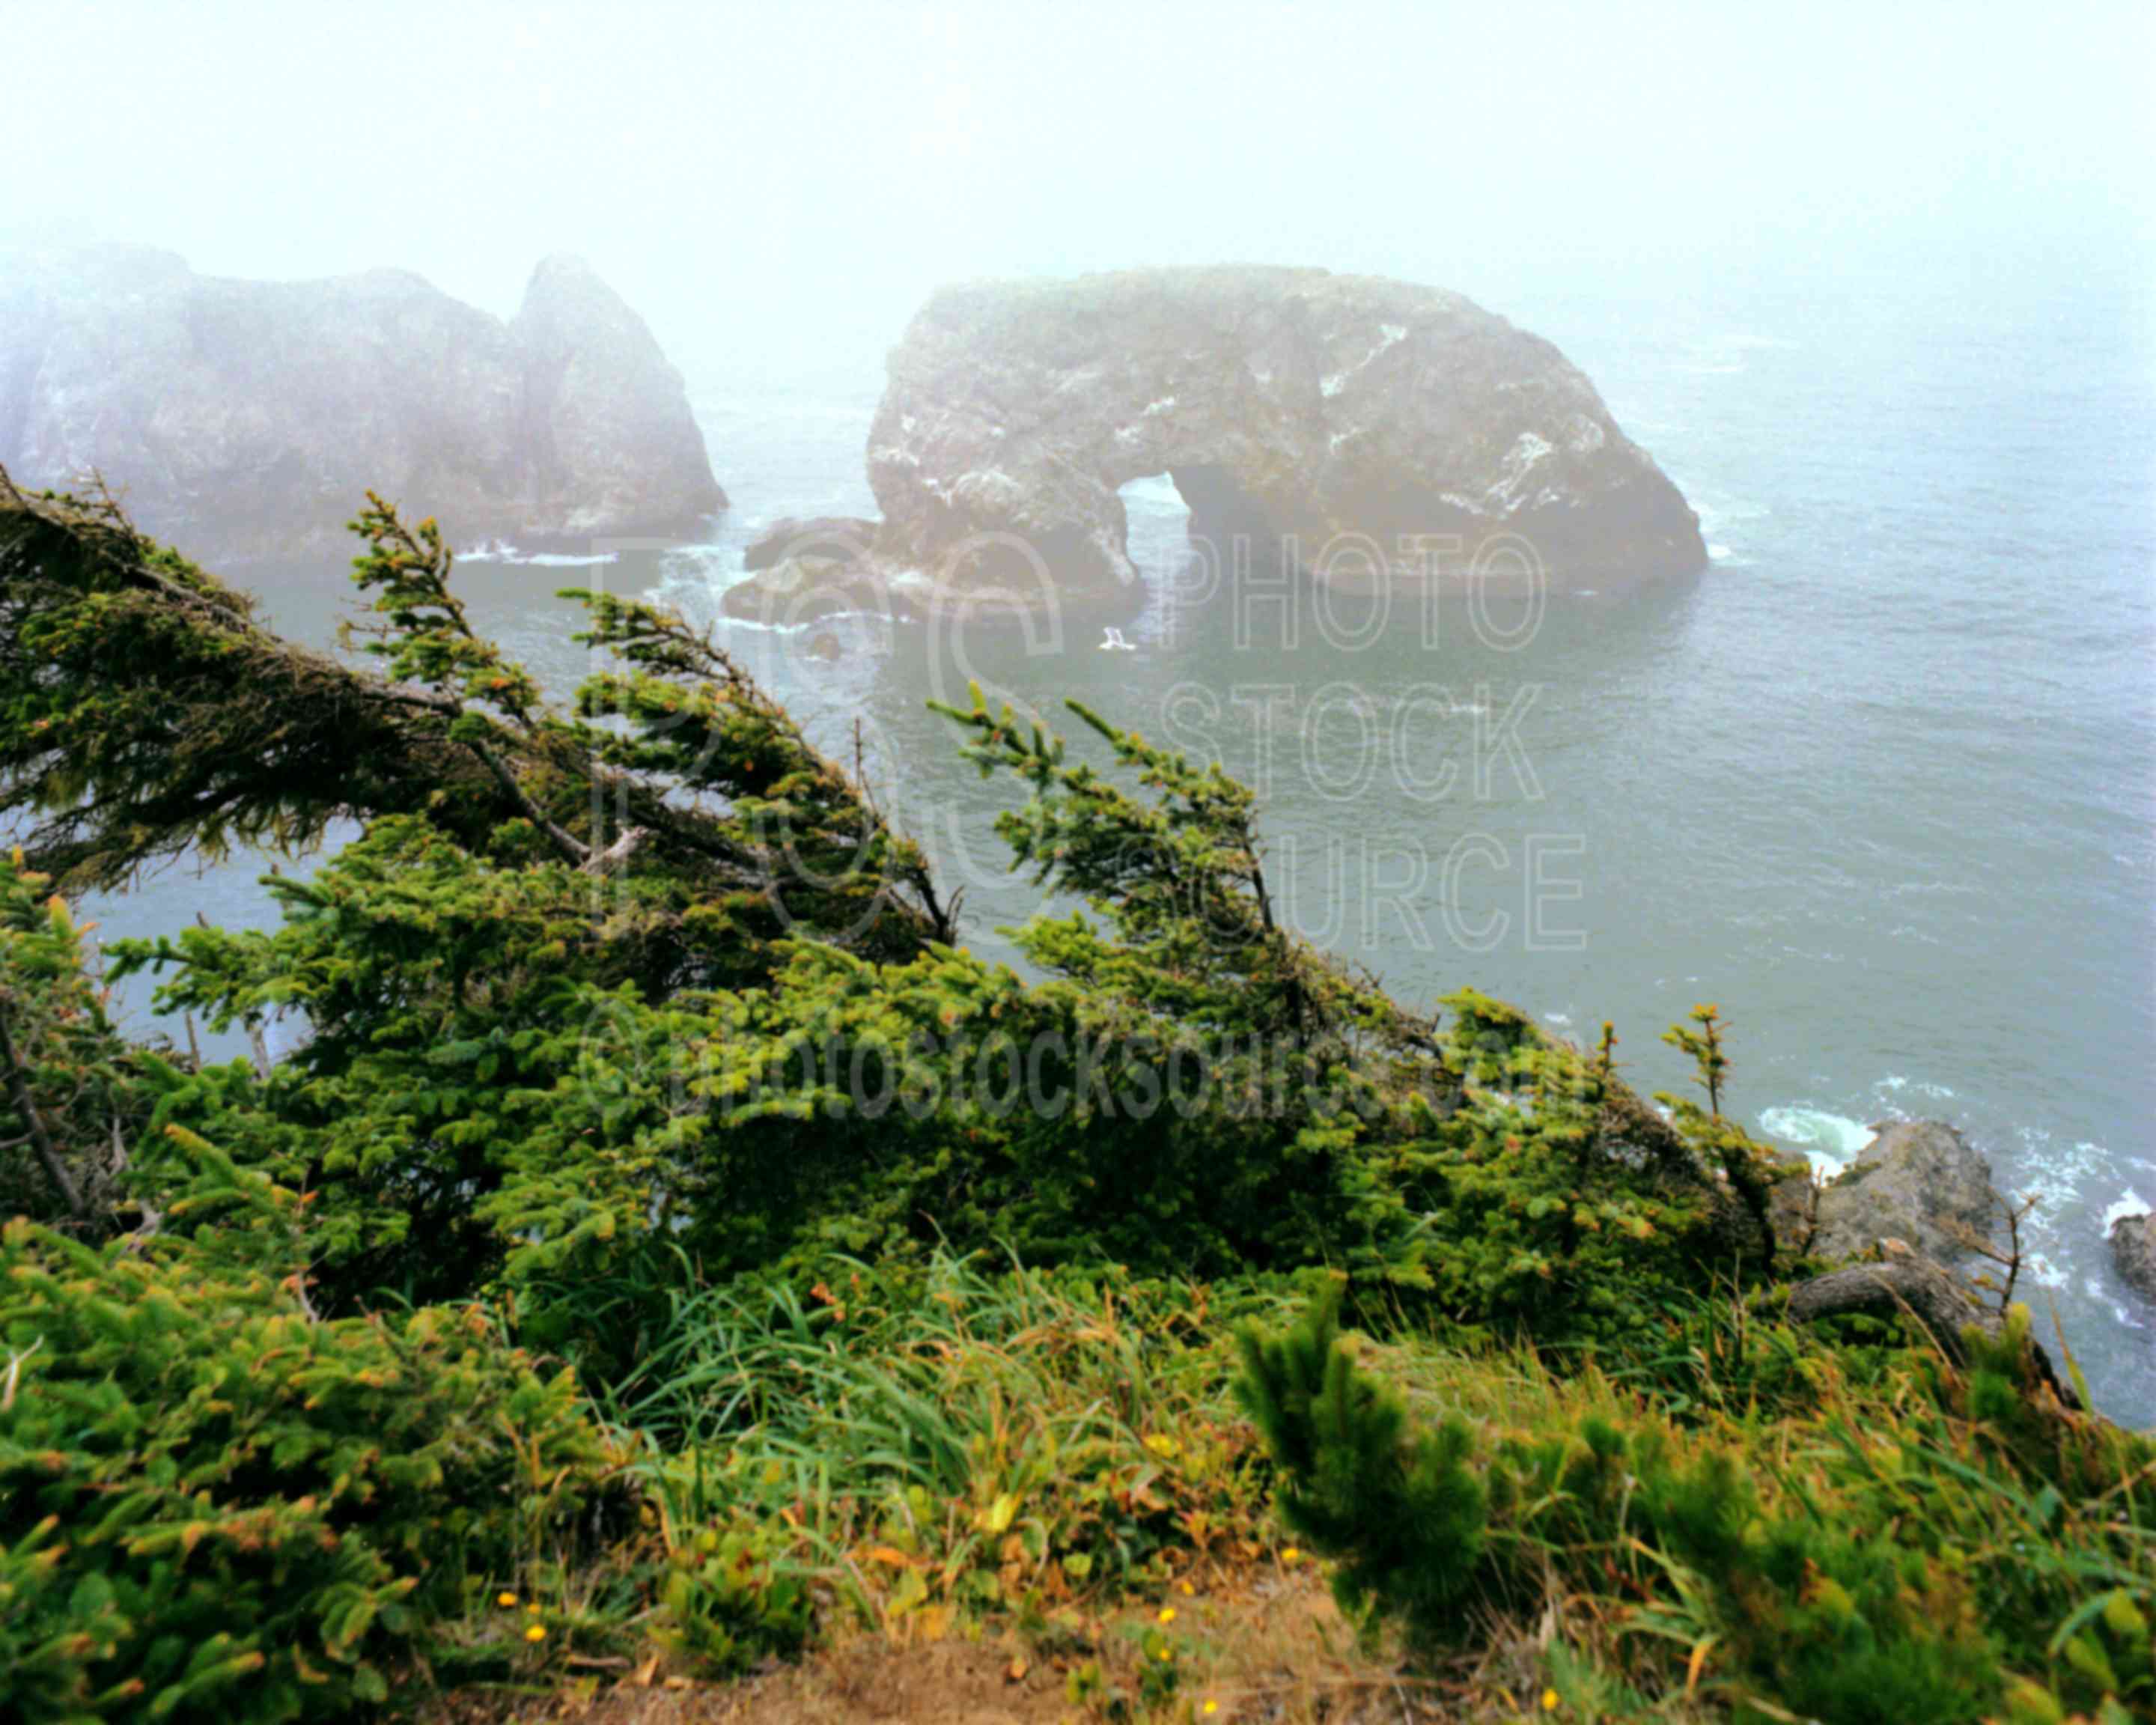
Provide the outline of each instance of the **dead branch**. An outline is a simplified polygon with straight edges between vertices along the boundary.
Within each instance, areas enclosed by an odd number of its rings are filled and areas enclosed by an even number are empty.
[[[89,1213],[85,1200],[65,1168],[33,1095],[13,1033],[11,1019],[12,999],[0,992],[0,1062],[4,1062],[10,1102],[23,1121],[32,1147],[71,1215],[78,1222],[88,1221]]]
[[[648,829],[638,825],[626,829],[606,850],[588,854],[580,866],[583,873],[602,877],[618,872],[649,844],[653,835]]]
[[[2005,1281],[1999,1289],[1999,1309],[2002,1313],[2010,1306],[2025,1255],[2021,1240],[2021,1224],[2041,1200],[2037,1194],[2025,1194],[2018,1206],[1993,1187],[1989,1194],[2004,1217],[2008,1238],[2006,1251],[1998,1250],[1991,1238],[1959,1224],[1949,1224],[1948,1232],[1958,1245],[2005,1271]],[[1979,1278],[1979,1284],[1987,1287],[1998,1286],[1988,1276]]]

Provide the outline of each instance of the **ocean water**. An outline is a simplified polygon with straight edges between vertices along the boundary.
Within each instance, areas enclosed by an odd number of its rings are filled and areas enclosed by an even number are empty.
[[[1126,490],[1145,592],[1121,626],[1132,650],[1102,650],[1098,620],[933,630],[852,618],[800,631],[726,624],[735,649],[834,747],[860,725],[884,796],[967,895],[968,939],[991,952],[1039,897],[1009,874],[988,823],[1009,793],[962,763],[927,697],[962,699],[968,680],[1045,712],[1065,697],[1224,761],[1260,785],[1276,891],[1296,923],[1418,1004],[1468,983],[1517,1001],[1583,1042],[1614,1021],[1621,1061],[1642,1090],[1679,1089],[1688,1075],[1658,1034],[1700,1000],[1718,1002],[1733,1028],[1727,1105],[1763,1135],[1838,1167],[1883,1119],[1934,1117],[1960,1126],[1989,1157],[2002,1191],[2039,1194],[2025,1286],[2047,1334],[2056,1319],[2108,1412],[2156,1421],[2156,1312],[2117,1283],[2102,1237],[2109,1216],[2156,1196],[2156,363],[2145,302],[2094,289],[2040,292],[1956,279],[1938,287],[1723,285],[1642,300],[1526,291],[1491,303],[1562,346],[1701,511],[1712,563],[1698,577],[1553,602],[1532,630],[1521,613],[1401,604],[1372,641],[1353,639],[1367,616],[1195,590],[1180,501],[1164,476]],[[709,615],[759,529],[782,515],[872,511],[861,455],[881,377],[867,370],[812,387],[718,377],[691,391],[733,511],[699,547],[595,546],[590,561],[540,565],[500,550],[463,571],[475,614],[557,688],[581,669],[556,588],[585,582],[662,593]],[[205,874],[173,870],[95,912],[122,932],[264,915],[258,865],[244,858]],[[337,569],[254,572],[280,624],[326,640],[345,591]]]

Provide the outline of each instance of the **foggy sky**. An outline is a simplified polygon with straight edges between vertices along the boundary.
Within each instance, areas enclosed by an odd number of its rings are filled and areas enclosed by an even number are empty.
[[[495,312],[512,311],[533,262],[552,250],[582,251],[647,317],[671,356],[690,372],[873,368],[928,288],[944,279],[1231,259],[1320,264],[1439,282],[1504,308],[1508,290],[1558,282],[1681,292],[1732,273],[1775,275],[1819,292],[1867,292],[1917,273],[1982,292],[2041,291],[2063,270],[2141,297],[2156,273],[2156,8],[2138,4],[2053,10],[1984,6],[1654,6],[1122,4],[455,5],[356,8],[0,0],[8,71],[0,115],[0,244],[103,239],[163,244],[208,273],[298,278],[393,263]]]

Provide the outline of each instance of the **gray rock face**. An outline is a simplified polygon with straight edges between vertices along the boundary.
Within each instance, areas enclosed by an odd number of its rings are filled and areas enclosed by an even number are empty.
[[[1122,272],[1055,282],[990,282],[941,290],[916,316],[889,359],[889,382],[869,438],[868,474],[884,518],[876,554],[957,590],[1024,576],[1007,535],[1045,557],[1060,581],[1082,586],[1133,579],[1119,486],[1137,477],[1168,472],[1191,508],[1193,533],[1250,532],[1271,541],[1258,554],[1279,555],[1279,536],[1295,535],[1301,562],[1321,576],[1360,583],[1368,559],[1323,554],[1336,534],[1367,533],[1399,573],[1402,535],[1458,536],[1459,549],[1440,552],[1439,572],[1456,574],[1498,534],[1531,543],[1553,581],[1609,581],[1697,569],[1706,560],[1696,516],[1650,459],[1619,430],[1593,386],[1556,348],[1455,294],[1430,287],[1312,270],[1223,267]]]
[[[1898,1240],[1938,1263],[1953,1265],[1968,1255],[1967,1235],[1988,1240],[1999,1220],[1988,1161],[1953,1127],[1937,1122],[1903,1122],[1875,1127],[1875,1137],[1846,1171],[1820,1192],[1813,1254],[1829,1260],[1860,1256],[1884,1240]]]
[[[2114,1266],[2123,1281],[2143,1297],[2156,1301],[2156,1214],[2120,1217],[2111,1227],[2109,1240]]]
[[[23,485],[69,486],[99,472],[148,531],[211,559],[282,557],[336,542],[369,487],[440,520],[455,542],[497,536],[555,542],[683,531],[726,505],[675,373],[639,319],[580,262],[550,258],[535,271],[518,317],[508,324],[448,297],[416,275],[393,270],[298,284],[198,277],[175,255],[135,248],[0,255],[0,460]]]

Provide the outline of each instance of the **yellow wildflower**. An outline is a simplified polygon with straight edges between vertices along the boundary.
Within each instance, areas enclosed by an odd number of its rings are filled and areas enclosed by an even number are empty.
[[[1191,1582],[1185,1580],[1180,1584],[1180,1590],[1186,1597],[1194,1594],[1194,1587]]]
[[[1560,1705],[1560,1697],[1557,1691],[1553,1688],[1547,1688],[1543,1692],[1541,1701],[1543,1709],[1546,1712],[1555,1712]]]
[[[1209,1698],[1203,1703],[1202,1712],[1209,1717],[1218,1711],[1217,1700]]]
[[[504,1591],[497,1596],[497,1604],[504,1609],[514,1608],[518,1603],[518,1597],[514,1592]]]
[[[546,1639],[547,1632],[543,1624],[535,1622],[529,1626],[525,1632],[525,1639],[529,1642],[536,1644]]]
[[[1158,1621],[1163,1625],[1173,1622],[1178,1614],[1173,1606],[1163,1606],[1158,1614]]]
[[[1285,1563],[1291,1565],[1298,1562],[1302,1555],[1298,1547],[1288,1546],[1281,1549],[1280,1553],[1281,1560]]]

